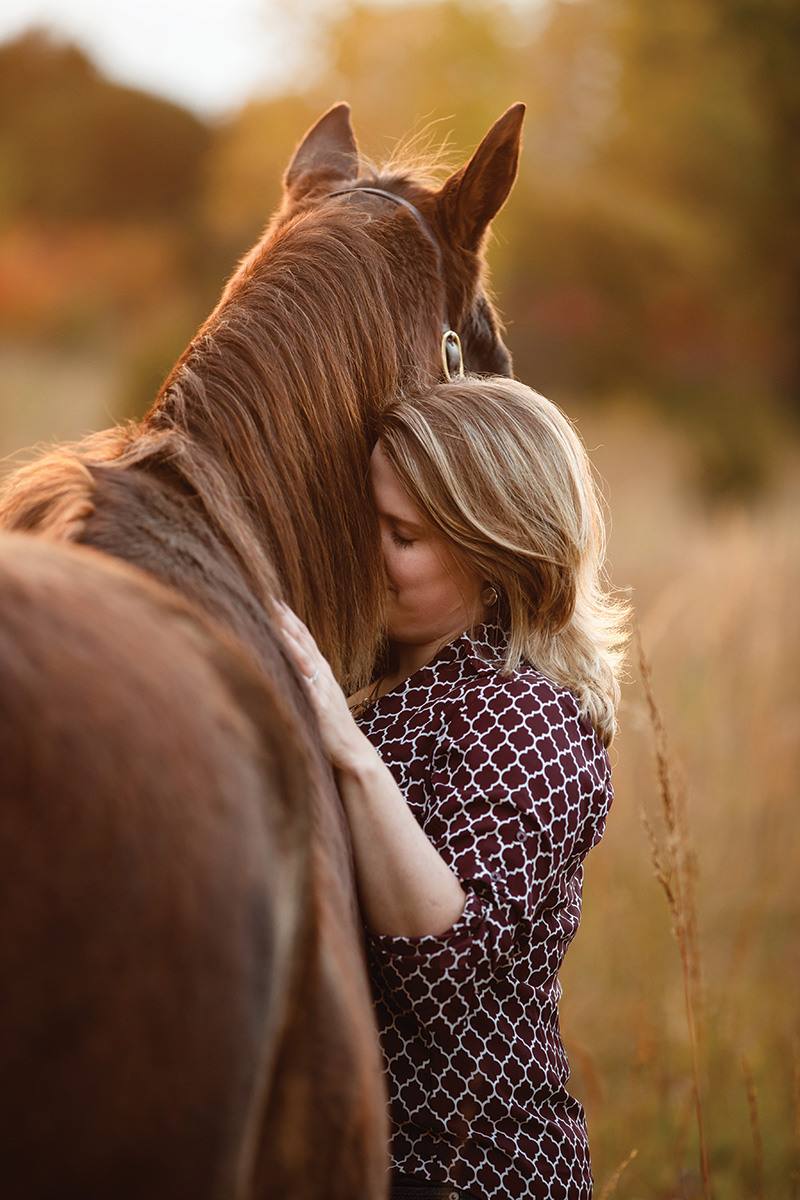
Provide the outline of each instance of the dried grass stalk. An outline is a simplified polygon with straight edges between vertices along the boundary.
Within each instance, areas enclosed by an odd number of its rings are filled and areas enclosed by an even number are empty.
[[[800,1200],[800,1043],[796,1039],[793,1044],[793,1077],[792,1082],[793,1104],[793,1134],[792,1159],[790,1181],[790,1200]]]
[[[621,1162],[607,1182],[598,1200],[607,1200],[617,1188],[620,1179],[622,1175],[638,1153],[638,1149],[633,1149],[627,1158]]]
[[[751,1128],[753,1140],[757,1193],[757,1200],[765,1200],[763,1161],[763,1147],[761,1134],[756,1091],[751,1066],[748,1058],[743,1053],[742,1062],[746,1087]]]
[[[652,862],[656,877],[667,898],[673,931],[679,947],[683,975],[685,1007],[692,1059],[694,1100],[698,1132],[704,1200],[713,1200],[714,1194],[708,1164],[700,1075],[700,1045],[704,1035],[701,999],[702,994],[700,960],[696,912],[696,890],[697,864],[689,835],[686,817],[686,790],[681,780],[677,785],[671,767],[665,726],[655,699],[651,668],[643,647],[639,628],[634,626],[640,671],[652,731],[664,833],[659,838],[642,805],[640,815],[649,840]]]

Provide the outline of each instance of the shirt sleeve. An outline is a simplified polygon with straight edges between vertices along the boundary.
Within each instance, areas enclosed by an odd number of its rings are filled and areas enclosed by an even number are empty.
[[[474,980],[476,984],[509,966],[529,945],[536,924],[564,903],[568,886],[591,846],[600,838],[610,797],[606,756],[593,732],[580,721],[574,699],[538,678],[536,683],[518,677],[473,690],[464,702],[445,712],[430,764],[428,800],[421,824],[431,841],[461,882],[468,896],[460,919],[442,935],[408,938],[370,935],[372,958],[388,985],[402,985],[412,974],[435,986],[437,980]]]

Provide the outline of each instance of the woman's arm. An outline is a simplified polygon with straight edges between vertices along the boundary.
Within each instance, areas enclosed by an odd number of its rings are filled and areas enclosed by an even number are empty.
[[[352,718],[344,696],[306,627],[288,608],[280,606],[280,623],[288,646],[301,672],[306,676],[327,752],[336,774],[351,833],[361,908],[368,928],[378,935],[413,937],[443,933],[455,923],[463,911],[466,896],[462,886],[417,823],[391,773]]]
[[[423,832],[407,805],[391,773],[367,739],[356,729],[365,744],[363,753],[355,756],[348,765],[336,768],[338,783],[351,831],[362,912],[369,929],[376,934],[410,937],[442,933],[451,927],[462,913],[466,897],[462,886]]]

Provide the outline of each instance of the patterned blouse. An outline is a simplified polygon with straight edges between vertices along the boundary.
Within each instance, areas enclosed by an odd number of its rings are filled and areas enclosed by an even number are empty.
[[[498,671],[506,640],[500,629],[486,626],[447,645],[437,657],[358,717],[358,723],[388,765],[417,820],[464,887],[468,898],[461,918],[443,935],[412,938],[369,935],[369,958],[391,1095],[393,1169],[464,1189],[479,1200],[530,1197],[545,1200],[588,1200],[593,1193],[584,1111],[565,1089],[569,1070],[558,1026],[558,971],[579,923],[583,860],[602,835],[612,794],[608,756],[589,723],[579,716],[574,696],[528,666],[505,678]]]

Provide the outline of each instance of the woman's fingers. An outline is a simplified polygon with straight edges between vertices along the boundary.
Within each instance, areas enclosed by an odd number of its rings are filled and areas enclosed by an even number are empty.
[[[315,668],[310,656],[296,639],[289,633],[284,633],[284,639],[285,643],[295,663],[300,671],[307,677],[313,675]]]
[[[286,627],[293,630],[299,635],[303,635],[312,640],[311,635],[307,627],[292,609],[281,601],[276,601],[275,603],[279,618]]]
[[[299,670],[307,677],[313,676],[314,671],[318,669],[313,657],[298,640],[289,633],[285,633],[284,636],[285,643]]]
[[[348,707],[346,698],[335,678],[327,661],[319,650],[309,630],[290,608],[280,602],[276,602],[276,618],[288,650],[306,680],[312,704],[319,720],[320,730],[327,754],[334,766],[343,767],[356,761],[364,751],[365,738],[354,723]]]
[[[308,652],[314,651],[319,652],[314,639],[306,626],[289,607],[278,601],[277,606],[278,618],[283,630],[295,638],[298,643]]]
[[[315,683],[327,664],[308,629],[292,610],[281,602],[276,602],[278,620],[287,646],[299,669],[309,681],[314,677]]]

